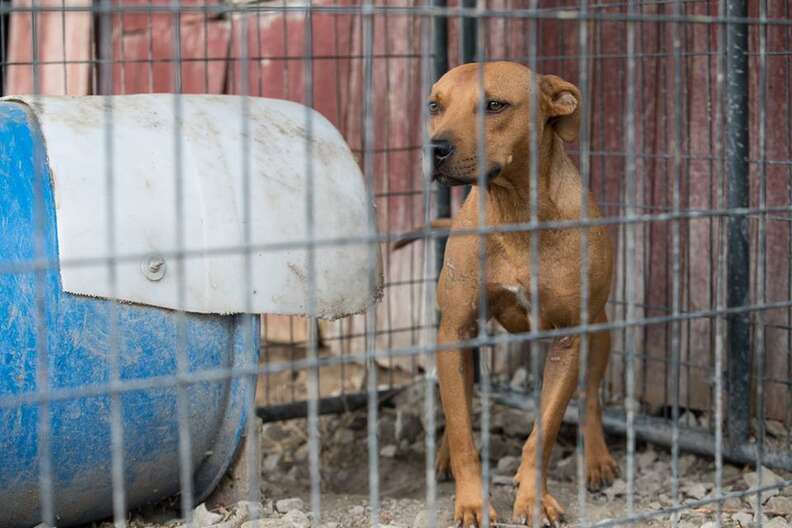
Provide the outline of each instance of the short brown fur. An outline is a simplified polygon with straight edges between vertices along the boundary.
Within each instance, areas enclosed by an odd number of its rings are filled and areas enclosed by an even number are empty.
[[[583,186],[579,173],[564,151],[564,143],[577,138],[581,100],[577,87],[555,76],[535,74],[522,65],[503,61],[483,64],[483,83],[485,101],[505,102],[507,106],[484,115],[487,184],[483,190],[478,185],[479,64],[466,64],[450,70],[433,87],[430,99],[430,136],[453,144],[453,152],[432,174],[440,182],[475,185],[452,222],[451,230],[475,230],[479,225],[479,204],[482,191],[487,226],[530,223],[531,101],[538,100],[538,112],[534,112],[533,129],[538,146],[537,216],[540,221],[578,221],[582,216],[581,199]],[[528,332],[532,254],[530,232],[488,234],[483,240],[487,257],[482,285],[479,270],[479,245],[483,237],[456,235],[449,238],[437,293],[441,317],[437,343],[448,344],[476,337],[481,287],[486,290],[487,314],[510,332]],[[438,352],[437,364],[446,429],[438,455],[437,474],[453,473],[456,483],[455,519],[467,526],[482,523],[485,504],[482,495],[481,466],[472,431],[471,405],[473,376],[472,352],[464,348]],[[538,259],[539,327],[544,330],[579,325],[581,304],[581,228],[540,230]],[[545,362],[541,403],[542,468],[546,468],[568,403],[577,386],[580,360],[579,336],[556,339]],[[598,390],[608,362],[610,334],[603,332],[590,335],[584,432],[587,478],[590,489],[611,482],[618,469],[607,448],[602,428]],[[536,426],[523,447],[522,462],[514,478],[519,487],[513,507],[513,521],[531,524],[537,497],[540,493],[541,517],[554,524],[560,520],[564,511],[546,488],[546,470],[541,475],[541,489],[536,490],[537,438]],[[588,312],[592,323],[606,323],[605,306],[612,283],[612,244],[604,227],[590,227],[588,231]],[[590,192],[586,190],[589,218],[601,216]],[[490,519],[495,519],[496,513],[490,506]],[[537,86],[536,100],[531,96]]]

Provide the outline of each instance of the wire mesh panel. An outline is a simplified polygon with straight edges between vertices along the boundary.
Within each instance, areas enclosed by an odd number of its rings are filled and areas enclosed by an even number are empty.
[[[792,28],[787,1],[346,1],[2,1],[2,100],[0,104],[0,310],[4,323],[0,364],[0,526],[224,526],[356,526],[539,525],[563,521],[572,526],[786,526],[792,522],[790,380],[792,372],[792,94]]]

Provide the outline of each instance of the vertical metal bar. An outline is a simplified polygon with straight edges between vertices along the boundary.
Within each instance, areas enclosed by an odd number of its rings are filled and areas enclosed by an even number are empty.
[[[435,16],[433,20],[433,47],[432,76],[433,80],[439,79],[448,69],[448,21],[446,16]],[[442,218],[451,218],[451,188],[447,186],[439,186],[436,197],[437,217]],[[448,237],[438,237],[436,241],[435,268],[438,278],[443,266],[445,249]],[[431,0],[433,7],[443,8],[447,7],[447,0]],[[426,309],[432,309],[432,305],[428,305]]]
[[[682,70],[681,25],[678,21],[672,25],[672,39],[674,79],[673,88],[674,111],[673,130],[671,138],[672,172],[672,205],[674,214],[679,215],[682,166]],[[672,429],[671,462],[672,473],[671,494],[673,507],[677,507],[679,503],[679,409],[681,368],[680,370],[681,343],[680,334],[681,324],[676,320],[670,324],[671,366]],[[672,315],[677,318],[680,313],[681,287],[680,220],[676,219],[671,226],[671,258],[672,282],[671,286],[672,308]],[[680,17],[682,8],[680,0],[674,0],[673,13],[675,17]],[[679,514],[675,512],[672,516],[672,526],[677,527],[679,520]]]
[[[105,93],[104,136],[106,201],[105,215],[108,226],[107,231],[108,237],[106,241],[109,260],[108,267],[112,299],[116,298],[117,276],[117,264],[115,260],[117,249],[115,237],[115,185],[113,161],[114,157],[113,124],[113,101],[112,97],[113,77],[112,60],[113,54],[111,1],[102,0],[104,11],[100,18],[100,47],[109,64],[100,70],[102,75],[101,84]],[[111,424],[112,486],[113,513],[115,528],[124,528],[126,524],[126,515],[123,446],[123,431],[121,396],[114,392],[110,397]],[[112,300],[108,303],[110,346],[110,383],[115,384],[121,380],[120,359],[123,355],[121,348],[123,344],[119,337],[117,306],[116,302]]]
[[[366,313],[366,370],[368,401],[368,442],[370,522],[372,526],[379,526],[379,469],[377,375],[376,354],[374,308],[369,308]],[[374,9],[373,0],[366,0],[362,6],[363,52],[364,83],[363,120],[364,175],[371,193],[374,182],[374,72]],[[370,226],[374,225],[373,211],[371,211]],[[373,253],[372,243],[370,255]]]
[[[625,217],[628,222],[626,226],[624,271],[625,275],[626,319],[630,321],[636,320],[636,310],[637,306],[635,276],[635,260],[637,256],[635,244],[637,226],[631,220],[636,216],[637,194],[636,175],[635,130],[636,123],[635,116],[636,104],[635,81],[635,22],[627,22],[627,54],[626,77],[625,150],[626,154],[625,163]],[[627,489],[627,516],[633,515],[635,504],[635,432],[634,427],[635,413],[637,406],[635,396],[635,358],[638,332],[634,326],[628,326],[624,334],[625,371],[625,409],[627,429],[627,452],[626,467]],[[628,0],[628,15],[632,16],[636,15],[636,0]]]
[[[177,372],[179,379],[176,388],[177,396],[178,444],[182,515],[188,528],[192,526],[194,493],[192,479],[193,475],[192,446],[190,427],[190,403],[186,385],[184,381],[189,375],[189,360],[187,350],[187,327],[186,314],[184,310],[186,293],[186,269],[184,253],[185,245],[184,220],[184,177],[182,133],[183,103],[182,97],[181,54],[181,16],[179,0],[171,0],[170,5],[173,14],[172,45],[174,53],[173,70],[173,105],[174,119],[173,138],[174,160],[174,181],[176,201],[174,211],[175,215],[177,260],[177,306],[176,317],[177,339],[176,352]]]
[[[426,17],[421,18],[422,35],[421,40],[421,123],[426,123],[428,116],[427,106],[423,102],[429,93],[431,81],[444,73],[448,66],[447,16],[440,16],[431,20],[434,33],[431,50],[429,42],[430,20]],[[426,448],[425,478],[426,482],[426,515],[429,521],[427,528],[436,528],[436,481],[435,474],[436,438],[435,413],[436,369],[429,368],[425,378],[424,411],[426,426],[425,444]],[[422,148],[422,181],[424,201],[424,217],[427,226],[430,220],[431,180],[432,160],[427,127],[421,127]],[[423,313],[427,324],[424,325],[427,343],[436,343],[436,328],[439,314],[435,307],[435,289],[427,286],[424,290],[425,296],[425,309]],[[438,257],[434,265],[425,258],[424,267],[424,276],[428,278],[431,269],[435,270],[438,277],[442,268],[445,240],[441,246],[438,239],[437,250]],[[445,7],[445,0],[426,0],[428,5]],[[450,216],[450,187],[440,186],[447,191],[447,215]],[[436,350],[433,350],[430,364],[435,364]],[[434,54],[430,71],[429,56],[430,51]],[[438,203],[438,214],[442,204]]]
[[[585,484],[587,476],[585,471],[586,463],[585,459],[583,431],[586,418],[587,371],[590,339],[588,331],[589,317],[589,261],[588,257],[589,235],[588,228],[582,228],[580,232],[579,248],[580,262],[579,278],[580,284],[579,324],[581,328],[578,347],[579,367],[577,386],[579,407],[579,423],[576,446],[576,451],[578,486],[578,506],[580,511],[581,525],[588,526],[587,498]],[[588,196],[591,170],[590,163],[590,151],[591,147],[589,109],[587,104],[579,104],[580,120],[579,142],[580,148],[579,160],[581,183],[581,187],[579,199],[581,220],[585,222],[589,217]],[[581,18],[578,26],[579,44],[579,90],[583,101],[588,102],[589,89],[588,24],[588,0],[580,0],[579,7]]]
[[[46,270],[38,268],[35,272],[36,296],[35,338],[37,358],[36,371],[36,390],[45,396],[38,407],[37,448],[39,467],[39,487],[41,510],[41,521],[48,527],[55,527],[55,511],[53,485],[53,474],[51,444],[50,387],[50,371],[48,333],[46,319],[45,290]],[[44,208],[44,193],[41,178],[34,178],[33,190],[34,192],[33,211],[36,227],[34,244],[34,252],[37,259],[45,258],[46,216]],[[33,96],[37,99],[41,94],[41,78],[39,68],[39,57],[37,13],[37,0],[31,0],[31,43],[32,59],[31,63]]]
[[[759,199],[758,207],[763,210],[767,204],[766,135],[767,75],[767,59],[766,54],[767,27],[764,23],[767,15],[767,0],[759,0],[760,22],[758,27],[759,37],[759,90],[758,111]],[[765,434],[764,383],[766,344],[764,320],[764,312],[760,310],[755,313],[755,347],[754,351],[757,383],[756,396],[756,417],[758,424],[756,450],[758,480],[760,489],[763,481],[762,475],[763,467]],[[767,235],[766,230],[766,213],[760,212],[758,220],[758,239],[756,287],[756,302],[761,305],[766,302]],[[761,524],[762,510],[762,491],[757,491],[756,497],[755,520]]]
[[[723,380],[724,354],[727,349],[727,326],[725,316],[719,315],[714,320],[714,380],[713,397],[715,409],[715,492],[718,497],[723,496],[723,469],[724,385]],[[725,220],[721,217],[712,228],[717,228],[718,242],[718,250],[715,281],[715,303],[719,314],[726,306],[726,284],[727,238]],[[726,117],[725,100],[725,60],[724,53],[719,53],[716,65],[717,72],[716,81],[718,100],[714,107],[716,114],[716,121],[720,126],[719,143],[723,146],[725,133],[723,124]],[[719,159],[717,177],[717,208],[724,208],[725,196],[726,161],[724,148],[722,146],[717,152]],[[716,528],[721,527],[723,509],[723,502],[719,500],[716,504]],[[720,26],[718,34],[718,48],[725,51],[725,29]],[[720,0],[718,7],[718,15],[722,17],[725,13],[725,0]]]
[[[242,338],[245,362],[245,366],[254,367],[247,364],[247,358],[259,356],[256,354],[247,354],[258,341],[252,332],[260,331],[259,325],[253,324],[252,308],[253,276],[251,253],[252,242],[251,217],[254,205],[252,200],[251,183],[253,174],[251,146],[252,142],[250,108],[250,59],[249,54],[250,16],[244,13],[240,21],[240,97],[241,175],[244,201],[242,205],[244,246],[242,252],[244,262],[243,279],[245,286],[245,313],[236,316],[245,322],[240,325],[244,334]],[[259,433],[255,402],[258,377],[254,372],[239,381],[247,381],[249,388],[245,395],[246,433],[245,451],[247,482],[247,501],[260,501],[259,447],[257,439]],[[208,49],[208,23],[204,16],[204,49]],[[205,65],[205,86],[208,90],[208,61]],[[255,35],[260,47],[260,32]],[[228,378],[227,383],[232,383],[234,378]],[[253,519],[257,518],[258,513],[253,513]],[[260,63],[258,57],[259,75],[260,79]]]
[[[748,208],[749,203],[749,174],[748,37],[747,26],[737,23],[729,23],[726,28],[726,153],[728,209]],[[728,373],[727,406],[729,414],[728,440],[733,448],[748,441],[750,426],[750,344],[749,339],[750,323],[748,313],[733,313],[728,316]],[[750,272],[748,230],[746,215],[732,212],[728,218],[728,283],[727,304],[729,308],[744,306],[748,303]],[[725,0],[726,17],[743,18],[748,16],[747,0]]]
[[[314,117],[313,54],[313,0],[307,0],[304,22],[305,26],[304,55],[304,96],[306,127],[306,225],[308,245],[307,250],[308,297],[307,301],[308,311],[308,337],[307,356],[309,361],[307,386],[308,398],[308,415],[307,423],[309,442],[309,461],[311,516],[312,526],[317,527],[321,524],[320,467],[320,442],[318,406],[319,392],[318,339],[317,331],[318,323],[316,319],[317,287],[318,280],[316,270],[315,217],[314,206],[316,202],[315,187],[315,174],[313,160],[314,151],[313,138]]]
[[[534,485],[536,490],[542,490],[542,474],[545,470],[543,442],[544,433],[541,417],[541,388],[538,381],[541,375],[540,349],[537,335],[540,330],[540,316],[539,275],[541,271],[539,252],[540,232],[536,229],[539,224],[538,208],[539,204],[539,164],[538,160],[539,146],[539,137],[536,125],[539,114],[539,85],[537,77],[537,65],[538,43],[537,37],[538,19],[530,16],[528,30],[528,57],[529,67],[533,72],[528,106],[529,111],[529,184],[530,244],[530,267],[529,290],[530,307],[529,320],[529,349],[531,360],[531,370],[533,377],[534,426],[531,434],[536,433],[536,440]],[[535,528],[543,525],[542,493],[536,493],[533,518],[525,520]],[[535,11],[538,7],[538,0],[530,0],[529,8]]]
[[[480,27],[476,34],[478,44],[476,48],[476,62],[480,65],[477,69],[478,98],[477,105],[477,148],[478,224],[480,228],[489,225],[486,210],[488,188],[487,184],[486,133],[485,119],[486,115],[486,92],[484,84],[485,44],[483,27]],[[490,390],[489,375],[482,367],[481,350],[477,348],[474,353],[474,378],[481,383],[481,434],[482,490],[483,513],[482,528],[488,528],[490,524],[490,462],[489,458],[490,448]],[[478,238],[479,282],[479,292],[478,337],[485,340],[488,336],[488,309],[486,285],[487,267],[487,237],[480,234]],[[476,2],[476,23],[480,25],[483,10],[486,6],[484,1],[480,0]]]
[[[383,139],[384,145],[382,173],[386,175],[382,184],[382,191],[387,197],[391,192],[390,178],[392,145],[391,140],[391,102],[388,96],[384,101],[384,134]],[[388,329],[386,341],[386,353],[388,357],[387,372],[389,388],[393,388],[394,374],[394,361],[392,352],[393,340],[391,312],[391,305],[389,301],[386,305],[386,328]],[[387,12],[382,17],[383,23],[384,57],[383,61],[385,73],[384,85],[389,92],[391,85],[391,62],[390,33]],[[409,305],[411,309],[410,319],[412,325],[416,325],[414,314],[417,303],[414,295],[415,289],[410,285],[409,290]],[[386,198],[383,204],[384,225],[391,226],[391,215],[390,200]],[[410,282],[415,283],[415,270],[414,261],[411,257],[409,269]],[[408,204],[409,218],[414,218],[414,200],[410,199]],[[408,42],[412,42],[410,18],[407,18],[408,30],[406,34]],[[412,71],[410,70],[407,77],[407,86],[413,86]],[[390,252],[384,252],[384,264],[390,264]],[[411,355],[411,362],[415,363],[415,356]],[[376,333],[376,325],[372,328]],[[386,270],[390,268],[386,266]]]

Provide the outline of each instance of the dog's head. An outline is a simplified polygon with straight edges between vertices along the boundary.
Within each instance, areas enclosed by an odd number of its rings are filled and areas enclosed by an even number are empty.
[[[573,141],[577,136],[579,128],[580,94],[575,86],[553,75],[538,75],[523,65],[509,62],[494,62],[482,64],[465,64],[450,70],[434,85],[428,102],[429,128],[433,166],[432,178],[449,185],[477,184],[479,172],[479,141],[483,136],[483,168],[488,182],[515,170],[524,172],[528,168],[531,137],[531,103],[538,101],[538,111],[533,112],[537,140],[540,144],[544,134],[553,133],[565,141]],[[532,93],[533,89],[539,90],[536,98]],[[479,115],[483,103],[483,120]],[[483,122],[483,134],[479,127],[479,122]]]

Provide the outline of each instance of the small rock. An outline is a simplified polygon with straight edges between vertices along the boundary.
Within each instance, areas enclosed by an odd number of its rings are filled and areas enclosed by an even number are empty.
[[[653,501],[651,502],[649,502],[648,505],[647,505],[650,510],[658,510],[662,508],[662,506],[659,502]]]
[[[722,477],[724,482],[730,482],[740,477],[742,472],[740,468],[730,464],[725,464],[722,468]]]
[[[310,448],[308,443],[303,443],[305,444],[300,445],[294,453],[294,460],[299,463],[303,463],[307,461],[310,452]]]
[[[553,474],[554,477],[562,481],[575,481],[577,474],[576,456],[572,455],[559,461],[556,465],[556,469]]]
[[[508,476],[504,475],[493,475],[492,480],[492,485],[503,486],[513,486],[514,482],[513,477]]]
[[[326,522],[328,523],[323,523],[321,526],[321,528],[340,528],[340,524],[336,522]]]
[[[750,472],[743,475],[744,480],[750,489],[778,484],[784,481],[782,478],[767,468],[763,467],[762,470],[762,481],[760,484],[758,472]],[[778,488],[762,491],[762,502],[764,503],[770,498],[779,494]],[[752,504],[755,502],[755,496],[749,496],[745,498]]]
[[[348,445],[353,443],[355,439],[354,431],[348,428],[340,428],[336,431],[334,440],[337,444],[342,445]]]
[[[389,442],[395,440],[395,422],[394,418],[389,414],[383,412],[380,419],[378,428],[379,432],[379,438],[383,440]]]
[[[267,456],[264,460],[262,464],[262,470],[266,473],[271,473],[276,471],[280,462],[281,457],[279,453],[272,453]]]
[[[686,475],[690,469],[696,461],[696,457],[690,454],[686,454],[679,457],[678,462],[678,470],[680,475]]]
[[[262,436],[265,441],[270,441],[274,443],[278,443],[282,442],[291,436],[291,432],[283,426],[283,424],[276,422],[271,422],[263,425],[261,432],[262,432]]]
[[[747,512],[739,512],[731,515],[731,519],[736,522],[739,527],[743,528],[747,528],[753,524],[753,515]]]
[[[626,482],[619,478],[614,480],[612,484],[608,488],[604,489],[604,493],[608,498],[610,502],[617,496],[622,496],[626,494],[627,488]]]
[[[502,416],[502,426],[505,435],[512,437],[523,438],[527,437],[531,430],[533,425],[533,413],[525,410],[507,409]]]
[[[258,519],[273,513],[272,503],[268,501],[266,507],[260,503],[252,501],[239,501],[230,508],[231,510],[225,521],[214,526],[213,528],[241,528],[243,524],[252,519]]]
[[[285,516],[281,518],[282,521],[286,521],[290,527],[295,528],[309,528],[311,524],[309,519],[306,514],[299,510],[295,509],[289,511]]]
[[[200,528],[207,528],[218,523],[223,519],[223,515],[208,511],[204,503],[203,503],[196,507],[193,514],[193,521],[196,526]]]
[[[789,526],[788,522],[782,517],[773,517],[769,522],[763,523],[763,526],[767,528],[788,528]]]
[[[724,501],[723,505],[724,509],[728,509],[733,510],[741,509],[743,506],[742,501],[737,497],[729,497]]]
[[[395,425],[395,435],[397,440],[405,440],[411,443],[417,440],[423,431],[423,424],[421,418],[416,414],[409,412],[405,412],[402,410],[398,410]]]
[[[368,426],[368,421],[367,416],[363,413],[354,415],[348,426],[351,430],[356,431],[363,431],[367,430]]]
[[[491,461],[496,461],[512,452],[512,444],[507,439],[500,435],[494,434],[490,437],[489,457]]]
[[[509,456],[505,456],[500,459],[497,464],[496,471],[499,474],[503,475],[505,474],[512,475],[516,472],[520,465],[521,461],[520,457]]]
[[[695,499],[700,500],[707,495],[707,490],[703,483],[696,482],[694,483],[689,483],[683,486],[682,490],[686,495]]]
[[[360,505],[355,505],[357,506],[353,506],[349,509],[349,513],[352,517],[353,516],[359,517],[365,515],[365,509],[364,507]]]
[[[397,446],[392,444],[382,447],[380,451],[380,455],[387,458],[392,458],[396,456],[397,450]]]
[[[425,510],[421,510],[415,517],[412,523],[412,528],[426,528],[430,525],[429,520],[429,515]]]
[[[706,522],[699,527],[701,528],[714,528],[716,527],[716,523],[713,521],[708,521]]]
[[[261,519],[249,521],[244,523],[240,528],[294,528],[289,522],[279,518],[273,519]]]
[[[279,499],[275,504],[275,508],[278,512],[282,514],[297,510],[298,511],[302,510],[304,506],[302,499],[294,497],[296,498]]]
[[[520,366],[515,372],[511,380],[510,385],[511,389],[517,391],[525,391],[527,388],[528,373],[526,368]]]
[[[640,469],[645,469],[650,467],[657,459],[657,453],[650,447],[636,456],[637,464]]]
[[[774,496],[769,499],[766,505],[766,509],[769,513],[779,515],[792,515],[792,498],[781,496]]]
[[[766,431],[772,436],[779,438],[786,438],[788,434],[788,431],[784,424],[778,421],[772,420],[768,420],[766,423]]]

